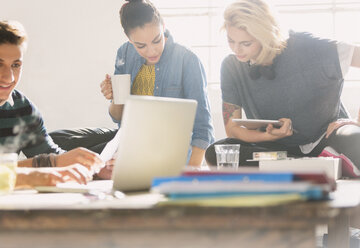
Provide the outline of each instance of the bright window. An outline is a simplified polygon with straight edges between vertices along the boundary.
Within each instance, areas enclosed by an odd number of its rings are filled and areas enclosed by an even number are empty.
[[[220,30],[223,22],[222,16],[223,8],[231,1],[227,0],[184,0],[180,1],[170,0],[153,0],[153,3],[158,7],[164,18],[165,24],[174,36],[175,40],[191,48],[200,58],[204,65],[207,75],[209,83],[218,83],[220,76],[220,67],[222,59],[230,52],[227,46],[224,32]],[[357,27],[360,22],[360,2],[347,0],[320,0],[316,1],[312,0],[273,0],[272,3],[279,13],[279,19],[283,26],[296,31],[304,31],[311,32],[318,36],[330,38],[356,44],[360,44],[360,32],[358,28],[350,28]],[[360,81],[360,74],[359,70],[351,69],[346,78],[349,81]]]

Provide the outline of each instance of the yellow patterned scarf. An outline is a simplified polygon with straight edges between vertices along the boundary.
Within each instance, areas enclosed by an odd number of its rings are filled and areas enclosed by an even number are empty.
[[[153,95],[155,83],[155,65],[149,65],[143,64],[138,73],[132,86],[131,94],[135,95]]]

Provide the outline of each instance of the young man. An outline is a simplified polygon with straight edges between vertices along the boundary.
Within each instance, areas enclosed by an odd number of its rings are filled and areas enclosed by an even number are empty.
[[[84,166],[89,169],[93,166],[102,163],[97,154],[84,148],[77,148],[67,152],[64,151],[55,144],[45,129],[43,120],[35,105],[20,92],[14,89],[20,79],[22,71],[23,57],[26,47],[26,37],[25,32],[21,24],[14,22],[0,21],[0,152],[14,152],[18,153],[21,151],[29,158],[18,163],[19,167],[68,167],[62,168],[54,168],[45,170],[27,170],[18,176],[17,185],[29,184],[32,185],[47,185],[71,179],[85,184],[89,177],[89,170],[84,170]],[[81,164],[82,166],[74,165],[72,164]]]

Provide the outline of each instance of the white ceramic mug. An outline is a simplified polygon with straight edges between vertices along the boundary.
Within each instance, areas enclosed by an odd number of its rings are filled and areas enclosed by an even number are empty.
[[[113,100],[114,104],[125,104],[125,102],[130,95],[130,91],[131,79],[130,74],[119,74],[115,75],[112,75],[111,77],[113,96]]]

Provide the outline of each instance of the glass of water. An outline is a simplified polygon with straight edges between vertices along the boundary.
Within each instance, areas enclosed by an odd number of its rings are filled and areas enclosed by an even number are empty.
[[[15,185],[16,181],[16,171],[18,155],[17,153],[0,153],[0,194],[8,193],[14,190]]]
[[[224,167],[230,168],[237,169],[239,165],[240,144],[218,144],[220,145],[215,145],[215,149],[217,161],[217,169],[226,168]]]

